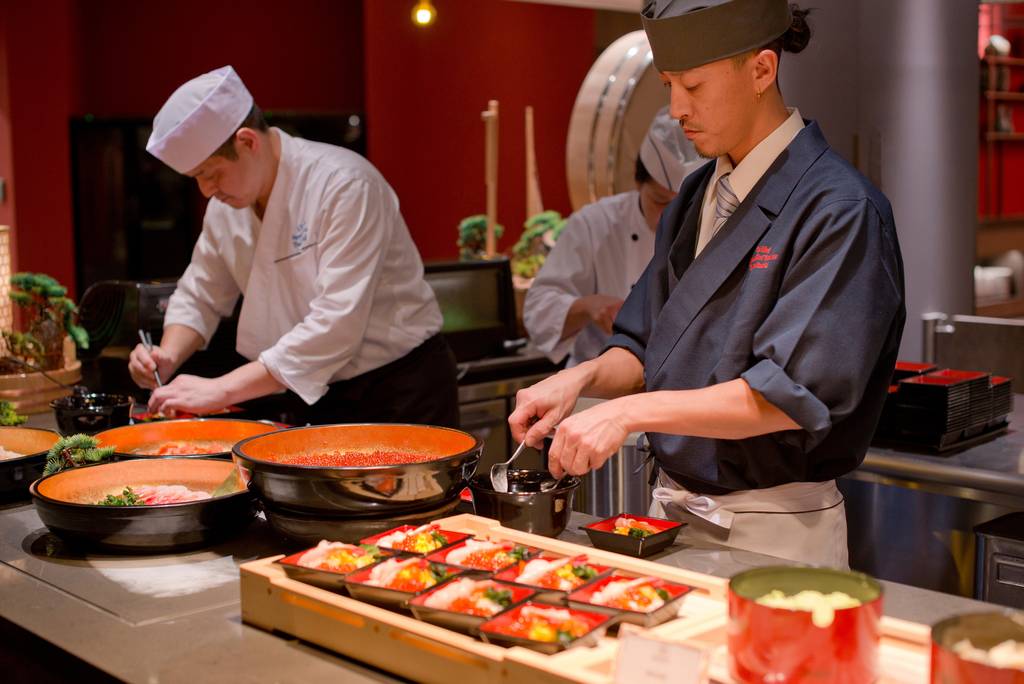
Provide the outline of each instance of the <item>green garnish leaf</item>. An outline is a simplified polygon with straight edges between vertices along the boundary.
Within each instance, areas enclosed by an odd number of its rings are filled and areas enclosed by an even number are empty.
[[[439,531],[436,530],[431,532],[431,537],[433,541],[443,546],[449,543],[448,538],[443,534]]]
[[[582,565],[574,565],[572,568],[572,572],[575,576],[585,580],[589,580],[592,579],[598,575],[597,570],[590,566],[584,564]]]
[[[516,561],[522,561],[526,559],[529,554],[529,550],[527,547],[520,545],[516,545],[512,550],[508,552],[509,556]]]
[[[367,555],[370,555],[374,557],[378,557],[382,555],[380,548],[376,545],[370,544],[361,544],[360,547],[365,551]]]
[[[636,538],[643,539],[653,534],[649,531],[634,527],[629,528],[628,536]]]
[[[662,588],[655,588],[656,594],[664,601],[669,601],[671,597],[668,591]]]
[[[492,588],[487,588],[484,593],[485,598],[506,608],[510,606],[512,601],[512,595],[510,590],[500,590]]]
[[[562,644],[567,644],[573,641],[573,637],[571,633],[567,631],[563,630],[558,630],[556,633],[558,642]]]
[[[436,581],[440,582],[448,577],[452,574],[451,570],[438,563],[429,563],[429,570],[434,577]]]
[[[125,487],[121,495],[107,495],[104,499],[97,502],[97,505],[110,506],[127,506],[146,505],[144,501],[129,487]]]

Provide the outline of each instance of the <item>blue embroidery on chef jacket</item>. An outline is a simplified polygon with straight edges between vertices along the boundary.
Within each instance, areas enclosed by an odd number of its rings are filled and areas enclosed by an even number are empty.
[[[303,222],[300,222],[293,231],[291,237],[291,241],[293,249],[301,249],[307,242],[309,233],[307,225]]]

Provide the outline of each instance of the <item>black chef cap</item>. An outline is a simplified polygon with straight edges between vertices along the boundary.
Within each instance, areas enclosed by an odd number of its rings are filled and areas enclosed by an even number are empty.
[[[652,48],[655,67],[664,72],[682,71],[762,47],[783,35],[789,29],[792,19],[787,0],[649,0],[641,12],[643,25]]]

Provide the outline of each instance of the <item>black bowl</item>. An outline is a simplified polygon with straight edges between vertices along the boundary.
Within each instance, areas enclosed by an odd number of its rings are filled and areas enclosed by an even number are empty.
[[[131,484],[183,484],[191,488],[214,492],[235,467],[228,461],[212,459],[174,459],[168,458],[112,462],[66,470],[35,481],[29,489],[39,517],[52,533],[71,543],[97,547],[116,552],[156,553],[198,547],[224,539],[239,532],[250,523],[256,513],[252,495],[245,488],[204,500],[180,503],[115,507],[90,503],[105,491]]]
[[[94,393],[72,395],[53,400],[50,405],[54,412],[60,432],[64,435],[81,433],[90,434],[116,427],[129,424],[134,400],[131,396],[119,394]]]
[[[480,440],[467,433],[447,428],[416,425],[379,424],[313,426],[284,430],[243,440],[234,446],[234,458],[248,479],[250,487],[270,511],[318,519],[391,518],[435,509],[456,499],[468,479],[475,471],[482,449]],[[338,451],[349,452],[398,451],[420,459],[393,465],[321,465],[332,460]]]
[[[572,499],[581,482],[579,478],[570,476],[563,479],[559,485],[550,491],[540,492],[542,484],[554,482],[554,478],[545,471],[519,470],[508,470],[509,493],[496,492],[491,485],[489,474],[479,474],[469,482],[476,514],[499,520],[503,526],[531,533],[552,537],[558,536],[567,526],[572,506]]]
[[[44,469],[48,450],[60,437],[55,431],[37,428],[4,426],[0,428],[0,446],[8,450],[25,454],[20,457],[0,460],[0,502],[27,498],[30,484],[41,476]]]

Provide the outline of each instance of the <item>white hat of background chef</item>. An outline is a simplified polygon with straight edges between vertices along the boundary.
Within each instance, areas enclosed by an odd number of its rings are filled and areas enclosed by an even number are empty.
[[[237,74],[231,66],[225,66],[192,79],[177,89],[154,117],[153,130],[146,147],[147,151],[178,172],[185,174],[201,164],[232,136],[248,115],[253,105],[253,98]]]
[[[673,192],[677,192],[683,180],[689,173],[703,165],[706,160],[701,159],[690,141],[686,139],[678,120],[670,117],[667,106],[657,112],[640,147],[639,156],[644,166],[654,181]]]

